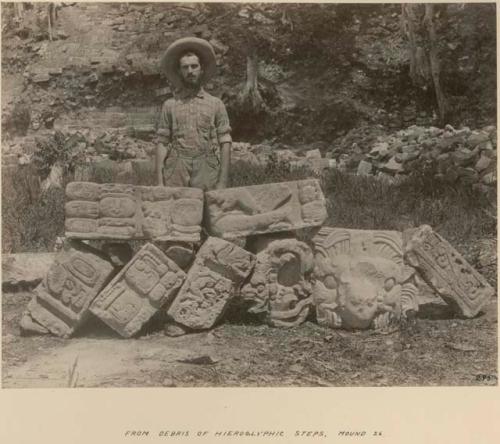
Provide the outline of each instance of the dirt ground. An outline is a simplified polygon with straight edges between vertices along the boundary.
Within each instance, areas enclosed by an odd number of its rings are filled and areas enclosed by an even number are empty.
[[[161,330],[133,339],[121,339],[96,319],[91,320],[72,340],[46,336],[20,337],[18,323],[31,296],[29,292],[3,293],[2,383],[4,388],[55,387],[165,387],[282,386],[293,387],[332,386],[420,386],[497,385],[497,298],[475,319],[458,319],[444,303],[433,302],[422,305],[416,323],[402,325],[398,331],[386,334],[329,330],[309,321],[299,327],[286,330],[272,328],[264,325],[245,325],[234,320],[225,322],[211,331],[174,338],[165,336]],[[69,376],[72,366],[75,370],[72,383]]]

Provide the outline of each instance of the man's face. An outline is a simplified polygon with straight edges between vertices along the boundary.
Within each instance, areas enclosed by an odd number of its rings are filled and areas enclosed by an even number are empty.
[[[195,55],[186,55],[180,59],[179,63],[181,76],[185,85],[192,87],[198,86],[201,82],[203,71],[200,64],[198,57]]]

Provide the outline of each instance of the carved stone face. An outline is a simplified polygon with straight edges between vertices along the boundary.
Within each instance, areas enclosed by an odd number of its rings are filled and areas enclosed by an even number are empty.
[[[402,261],[401,241],[396,232],[386,232],[333,229],[321,229],[316,246],[315,271],[316,283],[314,296],[318,323],[334,328],[341,327],[351,329],[381,328],[379,320],[398,319],[401,315],[403,296],[410,300],[414,295],[414,288],[411,284],[403,283],[404,269]]]
[[[363,329],[369,327],[376,314],[378,307],[378,291],[376,285],[367,278],[360,275],[345,274],[341,276],[338,289],[338,293],[339,301],[342,301],[339,313],[346,327]]]

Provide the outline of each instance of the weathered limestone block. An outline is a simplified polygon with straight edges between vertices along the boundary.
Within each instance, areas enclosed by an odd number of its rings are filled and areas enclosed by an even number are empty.
[[[277,327],[290,327],[299,325],[305,321],[312,305],[312,284],[311,280],[314,264],[312,250],[308,245],[293,238],[287,239],[277,239],[267,244],[256,256],[257,260],[254,271],[249,282],[242,287],[241,293],[242,299],[252,304],[248,312],[261,314],[269,325]]]
[[[373,164],[365,160],[361,160],[359,164],[358,163],[357,174],[360,175],[368,175],[372,174],[373,168]]]
[[[293,230],[321,225],[327,217],[325,200],[318,181],[313,179],[298,181],[286,182],[216,190],[205,193],[208,211],[208,229],[212,235],[228,239],[258,234]]]
[[[483,276],[473,269],[455,249],[429,226],[424,225],[416,229],[405,231],[404,236],[405,242],[404,246],[405,260],[418,271],[426,283],[435,291],[449,304],[465,317],[474,317],[488,303],[495,292]]]
[[[34,320],[46,328],[52,333],[64,337],[69,337],[86,319],[89,313],[89,305],[113,275],[114,267],[99,251],[77,241],[68,242],[68,250],[58,254],[42,283],[34,291],[35,295],[28,305],[28,312]]]
[[[29,312],[24,312],[21,318],[20,325],[20,330],[21,336],[40,335],[50,334],[50,331],[35,321],[34,321]]]
[[[164,305],[169,303],[174,297],[184,281],[186,275],[176,264],[162,253],[160,249],[151,244],[146,244],[106,287],[93,302],[90,308],[91,312],[124,337],[130,337],[137,333],[148,320]]]
[[[253,268],[255,261],[254,255],[233,244],[222,239],[209,237],[200,249],[191,268],[188,273],[186,280],[178,295],[168,310],[168,315],[177,323],[193,329],[209,329],[220,319],[230,301],[236,293],[244,280],[250,273]]]
[[[67,238],[90,239],[111,239],[128,240],[137,239],[160,240],[174,240],[196,242],[200,240],[201,223],[203,212],[203,191],[195,188],[174,188],[155,186],[139,186],[124,184],[99,184],[88,182],[71,182],[66,188],[66,234]]]
[[[318,324],[334,328],[359,329],[388,327],[391,322],[396,321],[409,310],[418,311],[418,305],[416,296],[417,290],[411,279],[415,271],[403,264],[402,237],[400,232],[388,231],[354,230],[339,228],[323,227],[313,239],[315,251],[315,276],[314,299]]]
[[[42,281],[54,260],[57,255],[54,253],[19,253],[17,254],[10,254],[2,255],[2,287],[7,290],[28,287],[34,287]]]

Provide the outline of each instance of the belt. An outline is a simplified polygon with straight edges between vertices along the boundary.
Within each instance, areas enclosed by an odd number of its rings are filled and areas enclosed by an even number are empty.
[[[217,155],[211,150],[202,151],[202,150],[187,149],[182,147],[176,146],[173,145],[171,148],[177,155],[180,158],[188,159],[199,158],[217,158]]]

